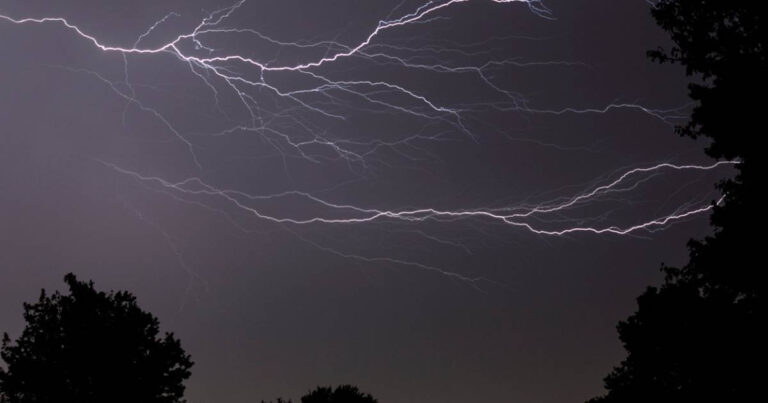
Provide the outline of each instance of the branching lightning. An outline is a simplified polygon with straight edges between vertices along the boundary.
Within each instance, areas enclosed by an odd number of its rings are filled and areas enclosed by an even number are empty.
[[[541,229],[525,221],[537,215],[561,213],[571,208],[579,207],[602,196],[630,190],[644,179],[636,180],[633,185],[624,188],[619,187],[633,177],[667,169],[680,171],[687,170],[711,170],[724,165],[736,164],[736,162],[721,161],[707,166],[697,165],[678,165],[667,163],[658,164],[650,167],[636,168],[626,172],[611,182],[594,188],[568,198],[564,201],[559,200],[544,202],[535,206],[510,206],[499,209],[440,210],[432,208],[424,208],[412,210],[385,210],[371,209],[345,204],[338,204],[323,200],[308,193],[297,191],[266,195],[253,195],[236,190],[220,189],[208,184],[198,177],[193,177],[177,182],[169,182],[159,177],[145,176],[106,162],[102,163],[120,173],[146,183],[152,183],[181,194],[214,196],[224,199],[236,208],[244,211],[260,219],[282,224],[304,225],[313,224],[357,224],[388,220],[397,220],[415,222],[433,220],[452,220],[464,218],[482,218],[525,229],[539,235],[564,235],[572,233],[587,232],[598,234],[608,233],[622,235],[641,230],[646,230],[710,210],[714,205],[722,202],[722,197],[715,203],[692,209],[678,211],[634,225],[626,227],[585,227],[577,226],[554,230]],[[260,200],[274,200],[288,197],[303,198],[328,209],[336,215],[340,213],[345,218],[333,218],[318,216],[304,219],[272,216],[261,213],[258,209],[249,206],[248,202]]]
[[[249,118],[211,134],[212,138],[248,132],[259,136],[285,158],[297,157],[318,164],[331,160],[366,166],[381,149],[388,149],[414,159],[403,149],[414,149],[429,153],[415,144],[442,140],[451,132],[474,139],[484,135],[476,129],[473,112],[488,110],[534,115],[605,114],[618,110],[634,111],[669,124],[685,117],[688,106],[660,109],[623,101],[598,107],[577,107],[544,108],[532,106],[525,96],[495,82],[492,72],[510,68],[585,66],[580,61],[526,61],[515,59],[489,59],[477,65],[459,65],[440,58],[446,55],[492,57],[484,43],[450,47],[389,44],[376,41],[387,32],[438,21],[445,10],[467,3],[489,2],[504,6],[522,5],[539,17],[553,20],[554,14],[539,0],[454,0],[428,1],[396,18],[398,5],[387,18],[380,20],[358,43],[346,44],[334,40],[290,41],[271,37],[256,29],[230,26],[227,22],[245,7],[245,0],[210,13],[192,28],[157,46],[142,46],[162,25],[179,16],[176,12],[164,16],[127,46],[108,44],[63,17],[13,17],[0,14],[0,22],[22,25],[56,23],[101,52],[122,55],[125,75],[120,83],[97,72],[76,68],[70,71],[90,74],[109,88],[127,103],[158,120],[188,153],[199,173],[207,168],[199,156],[197,144],[158,109],[141,100],[129,78],[129,56],[174,57],[210,90],[218,108],[222,94],[234,95]],[[196,175],[175,181],[99,159],[101,165],[152,189],[215,211],[214,203],[261,220],[293,228],[304,226],[362,226],[383,223],[409,225],[432,222],[478,221],[501,225],[543,236],[562,236],[586,233],[622,236],[654,232],[673,223],[708,211],[724,199],[694,201],[649,218],[638,219],[633,225],[606,224],[611,211],[605,211],[589,216],[568,215],[574,211],[590,207],[630,192],[659,175],[681,172],[711,171],[739,163],[731,160],[704,165],[663,162],[624,170],[569,195],[527,204],[449,209],[426,206],[411,208],[373,208],[349,202],[336,201],[305,191],[295,190],[272,194],[256,194],[218,186]],[[438,75],[472,75],[495,97],[486,101],[445,104],[404,84],[379,78],[338,78],[350,62],[365,62],[372,66],[386,66]],[[396,139],[358,139],[337,137],[322,130],[312,120],[346,121],[351,111],[414,118],[441,129],[436,132],[405,133]],[[307,54],[304,62],[287,63],[217,48],[210,43],[230,36],[247,37],[260,43]],[[387,256],[371,257],[337,250],[298,236],[318,249],[349,259],[403,265],[437,272],[472,284],[485,279],[467,276],[430,265]],[[278,203],[294,199],[311,206],[312,215],[267,213],[262,207],[264,203]],[[159,230],[182,262],[174,238],[131,206],[133,213]],[[410,231],[432,241],[465,249],[460,243],[439,239],[418,229]],[[280,108],[267,108],[260,103],[264,93],[281,104]],[[284,86],[282,76],[287,75],[300,84]]]

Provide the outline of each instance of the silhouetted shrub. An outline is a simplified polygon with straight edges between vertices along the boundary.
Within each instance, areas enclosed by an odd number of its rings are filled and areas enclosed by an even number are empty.
[[[37,303],[24,305],[25,328],[19,338],[12,342],[8,335],[4,334],[0,355],[7,365],[6,369],[0,369],[0,390],[8,403],[37,403],[46,402],[71,403],[183,403],[184,381],[190,376],[191,360],[171,333],[160,336],[158,321],[153,315],[140,309],[134,296],[126,292],[100,292],[95,290],[92,282],[80,282],[70,273],[64,280],[69,288],[69,294],[63,295],[58,292],[48,296],[43,289]]]
[[[301,403],[378,403],[376,399],[369,394],[361,392],[356,386],[350,385],[340,385],[335,388],[318,386],[317,388],[309,392],[301,398]],[[291,403],[291,400],[284,400],[279,397],[275,403]],[[268,403],[264,401],[260,403]],[[269,403],[273,403],[271,400]]]
[[[689,241],[690,261],[682,268],[662,267],[667,277],[660,288],[650,288],[638,298],[638,311],[618,325],[619,335],[629,356],[605,379],[606,395],[591,401],[595,403],[662,402],[750,401],[761,394],[765,333],[761,325],[765,317],[765,271],[760,268],[760,238],[755,235],[756,221],[762,214],[762,198],[758,194],[764,120],[764,103],[754,99],[768,93],[766,34],[766,15],[759,1],[660,0],[653,6],[652,15],[660,26],[670,33],[675,46],[668,51],[661,49],[649,53],[657,61],[679,63],[685,66],[688,74],[698,76],[689,86],[691,98],[697,102],[689,123],[677,129],[683,135],[710,138],[707,155],[738,161],[737,176],[718,185],[724,194],[722,204],[715,207],[711,219],[715,233],[701,241]]]
[[[357,387],[350,385],[341,385],[333,389],[330,387],[318,387],[301,398],[301,403],[377,403],[377,400],[367,393],[360,392]]]

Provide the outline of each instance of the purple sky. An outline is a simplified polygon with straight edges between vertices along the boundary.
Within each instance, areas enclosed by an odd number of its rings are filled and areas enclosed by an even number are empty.
[[[523,4],[475,0],[445,7],[400,26],[384,29],[353,54],[296,72],[274,70],[331,58],[362,44],[378,25],[420,11],[421,1],[247,1],[216,25],[204,26],[196,38],[178,41],[178,53],[202,62],[189,64],[170,52],[134,54],[103,50],[58,22],[20,23],[23,18],[61,17],[104,45],[131,49],[142,32],[168,16],[135,47],[154,50],[193,30],[201,20],[233,3],[208,0],[60,1],[0,0],[0,74],[0,329],[17,336],[22,326],[21,303],[35,299],[40,288],[59,289],[65,273],[72,272],[104,289],[126,289],[136,294],[142,306],[159,316],[163,329],[175,332],[196,363],[187,393],[189,402],[247,403],[280,396],[296,398],[315,385],[353,383],[385,402],[580,402],[601,392],[602,378],[624,355],[613,327],[634,310],[634,296],[661,279],[660,263],[679,264],[686,259],[685,241],[708,233],[706,212],[627,233],[535,234],[576,228],[623,229],[700,208],[718,197],[712,186],[728,169],[659,169],[637,174],[569,207],[502,221],[498,216],[562,206],[631,170],[663,163],[708,165],[701,144],[674,134],[673,127],[687,112],[686,78],[681,67],[650,63],[644,52],[669,42],[653,23],[645,0],[546,0],[550,18]],[[263,67],[237,60],[210,61],[210,57],[233,55],[252,60]]]

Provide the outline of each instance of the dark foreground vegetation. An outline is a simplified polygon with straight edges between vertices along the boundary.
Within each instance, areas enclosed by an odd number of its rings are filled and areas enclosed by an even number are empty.
[[[606,394],[590,401],[594,403],[632,402],[729,402],[750,401],[763,394],[759,386],[765,372],[763,368],[766,332],[760,323],[765,321],[765,271],[761,268],[758,244],[761,240],[759,219],[761,198],[757,195],[759,168],[764,128],[765,102],[761,100],[768,92],[768,81],[766,15],[761,1],[660,0],[651,12],[659,25],[671,35],[675,47],[648,52],[650,57],[662,63],[669,62],[682,64],[693,81],[689,86],[689,95],[697,104],[688,124],[677,129],[680,134],[696,138],[703,137],[710,141],[706,153],[713,158],[739,161],[736,177],[718,184],[725,197],[710,216],[714,234],[704,239],[689,241],[690,261],[682,267],[661,267],[667,277],[661,286],[648,288],[638,299],[638,311],[618,325],[618,331],[628,355],[605,379]]]
[[[183,403],[184,380],[188,378],[193,364],[173,334],[160,335],[158,320],[151,314],[143,311],[138,307],[135,297],[126,292],[100,292],[95,289],[93,283],[80,281],[71,273],[64,278],[69,290],[68,294],[54,293],[49,295],[43,290],[37,303],[23,305],[26,325],[21,335],[14,342],[4,333],[0,355],[8,367],[0,370],[0,398],[9,403],[75,402],[152,403]]]
[[[93,282],[81,282],[71,273],[64,278],[69,290],[67,294],[56,292],[49,296],[43,289],[37,303],[24,304],[24,318],[27,326],[14,342],[4,333],[0,353],[6,369],[0,368],[0,403],[183,403],[184,381],[189,377],[193,363],[172,333],[160,334],[158,320],[151,314],[140,309],[134,296],[127,292],[103,292],[95,290]],[[378,403],[371,395],[360,392],[356,386],[344,385],[335,388],[318,387],[301,398],[301,403]],[[276,403],[291,403],[291,400],[277,399]]]

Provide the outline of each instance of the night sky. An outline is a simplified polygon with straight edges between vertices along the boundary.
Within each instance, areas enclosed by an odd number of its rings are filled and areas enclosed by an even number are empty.
[[[683,264],[687,239],[708,234],[706,207],[719,196],[712,186],[730,170],[705,158],[702,143],[675,135],[674,128],[690,111],[683,68],[649,62],[645,51],[669,44],[665,33],[655,26],[645,0],[548,0],[542,3],[471,1],[248,0],[244,2],[204,0],[58,1],[0,0],[0,327],[16,337],[22,328],[22,302],[35,300],[41,288],[60,289],[65,272],[94,280],[99,289],[128,289],[179,338],[196,363],[186,392],[189,402],[248,402],[280,396],[296,398],[318,384],[352,383],[384,402],[578,402],[601,393],[602,379],[624,356],[614,325],[634,310],[636,294],[661,280],[660,263]]]

